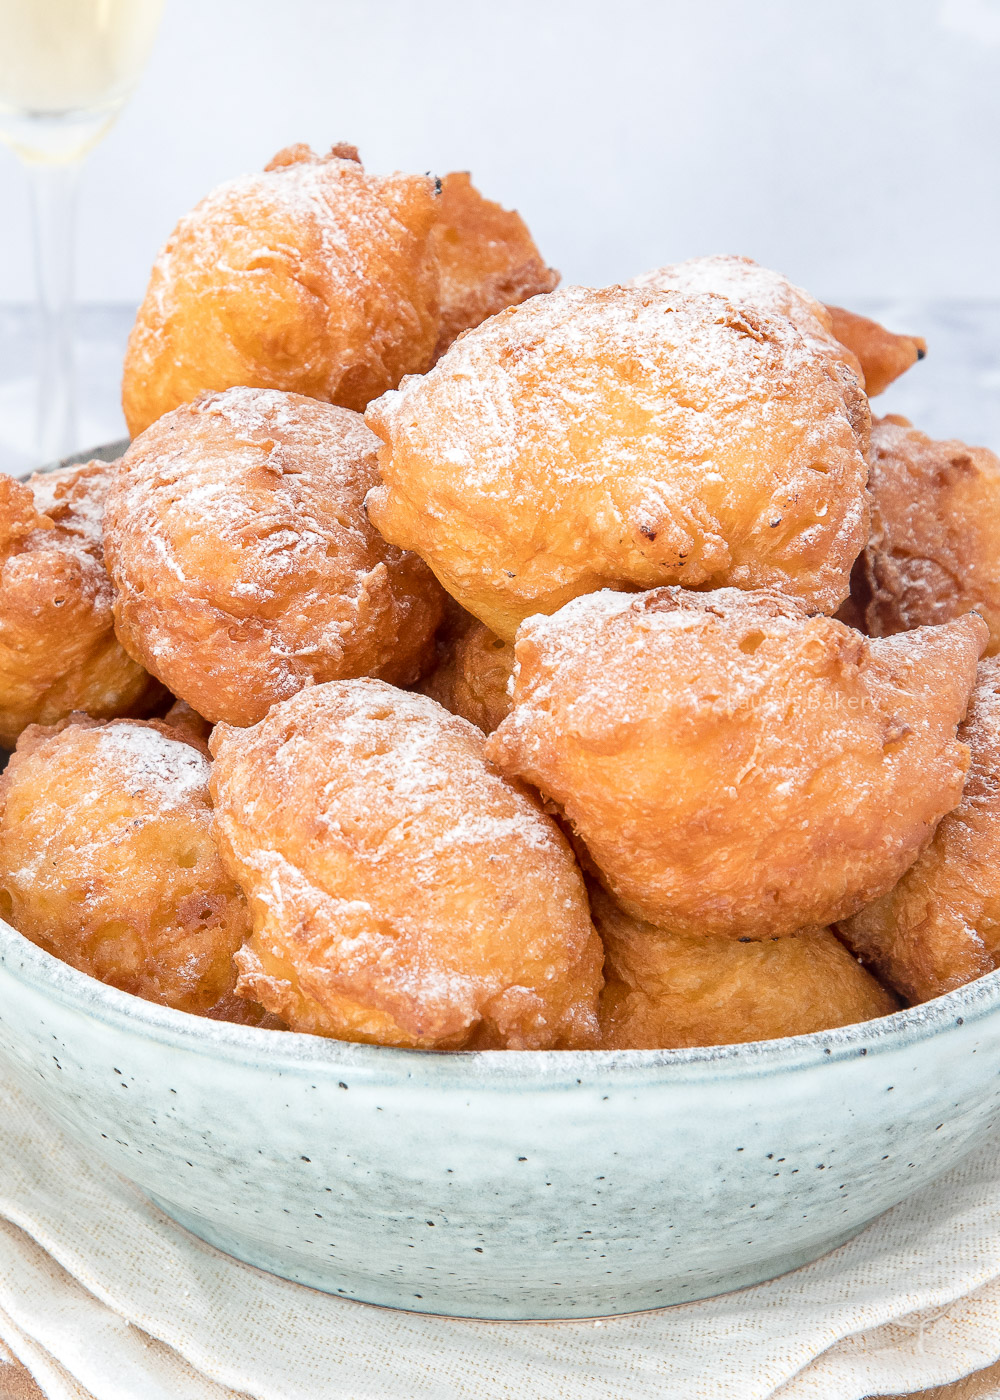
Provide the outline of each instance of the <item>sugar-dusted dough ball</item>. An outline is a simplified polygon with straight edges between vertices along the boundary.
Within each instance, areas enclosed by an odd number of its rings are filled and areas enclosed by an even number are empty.
[[[156,262],[128,344],[123,376],[123,405],[130,433],[135,436],[163,414],[204,391],[249,385],[292,391],[359,410],[406,375],[421,372],[430,364],[439,330],[438,271],[427,240],[438,215],[435,180],[425,175],[374,176],[365,172],[352,147],[338,146],[323,158],[300,144],[279,153],[262,173],[240,177],[218,187],[179,222]]]
[[[654,1049],[741,1043],[805,1034],[873,1019],[899,1010],[900,1002],[868,973],[828,928],[808,929],[780,938],[742,941],[722,936],[671,933],[627,915],[604,890],[596,888],[592,898],[593,916],[605,948],[605,982],[599,1012],[604,1049]]]
[[[105,530],[108,565],[118,591],[115,607],[116,629],[125,648],[206,719],[246,726],[262,718],[271,705],[315,681],[373,673],[409,685],[432,659],[433,636],[444,604],[441,589],[419,557],[386,544],[363,514],[364,493],[377,481],[376,442],[359,415],[349,410],[273,390],[234,389],[204,396],[162,418],[135,441],[120,463],[108,501]]]
[[[514,647],[497,636],[482,624],[469,617],[470,625],[455,630],[440,648],[437,664],[421,684],[420,690],[436,700],[452,713],[468,720],[487,734],[495,730],[511,709],[509,684],[514,664]]]
[[[867,402],[851,372],[782,317],[769,318],[713,295],[615,288],[596,291],[572,286],[501,313],[462,337],[431,372],[370,405],[366,419],[385,443],[378,456],[383,482],[368,495],[369,516],[389,541],[420,553],[455,599],[507,641],[527,615],[552,612],[573,597],[607,586],[640,589],[673,582],[688,587],[779,587],[831,613],[847,594],[851,565],[867,539]]]
[[[764,267],[749,258],[732,255],[715,255],[694,258],[652,270],[631,280],[630,286],[654,290],[693,293],[713,293],[725,296],[737,309],[747,308],[769,317],[785,317],[805,336],[814,341],[836,357],[856,376],[861,387],[865,387],[864,375],[858,358],[835,337],[831,313],[825,306],[781,274]]]
[[[371,679],[321,684],[275,707],[264,721],[248,731],[219,726],[210,741],[216,758],[212,781],[225,860],[249,897],[254,934],[238,958],[242,988],[298,1030],[349,1040],[428,1048],[566,1048],[596,1044],[596,1008],[602,955],[579,870],[560,830],[525,790],[500,776],[483,758],[483,735],[430,700]]]
[[[898,377],[927,355],[926,343],[923,338],[892,333],[873,320],[836,306],[826,306],[833,334],[858,360],[861,365],[867,392],[870,398],[880,394]]]
[[[608,591],[577,599],[554,616],[527,620],[518,636],[513,711],[487,742],[487,754],[503,771],[531,782],[562,807],[606,882],[628,912],[678,933],[764,938],[844,918],[891,888],[928,842],[940,818],[960,801],[970,750],[954,736],[967,705],[987,628],[977,616],[874,642],[831,618],[808,615],[802,604],[774,592],[698,592],[666,587],[637,597]]]
[[[27,729],[0,780],[0,915],[34,943],[92,977],[149,1000],[186,1011],[228,1019],[248,1019],[248,1007],[234,995],[236,972],[232,958],[250,927],[244,898],[218,858],[208,780],[210,764],[206,754],[160,721],[98,721],[76,716],[57,727]]]
[[[431,247],[437,258],[440,275],[441,324],[434,358],[440,357],[462,331],[480,324],[493,314],[538,294],[554,290],[560,275],[545,264],[521,215],[483,197],[471,182],[469,172],[453,172],[442,178],[438,221],[431,234]]]
[[[146,713],[163,693],[151,676],[121,648],[113,630],[113,588],[104,565],[101,522],[111,468],[97,461],[35,476],[25,485],[0,473],[0,748],[12,747],[23,729],[32,723],[53,724],[78,708],[100,717]]]
[[[885,636],[954,618],[974,608],[991,628],[987,655],[1000,651],[1000,459],[986,448],[969,447],[958,441],[933,441],[901,418],[884,418],[873,424],[869,488],[872,496],[871,536],[852,573],[852,601],[861,628],[874,636]]]
[[[912,1001],[923,1001],[954,989],[1000,966],[1000,656],[981,662],[968,713],[958,737],[971,747],[971,764],[960,803],[942,819],[929,846],[892,890],[838,927],[846,942],[885,980]]]

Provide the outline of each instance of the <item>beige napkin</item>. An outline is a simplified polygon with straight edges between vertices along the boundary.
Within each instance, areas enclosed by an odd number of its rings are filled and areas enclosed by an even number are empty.
[[[134,1189],[74,1148],[45,1114],[10,1085],[0,1081],[0,1343],[27,1366],[51,1400],[227,1400],[248,1395],[267,1400],[667,1400],[854,1400],[877,1394],[910,1393],[955,1379],[1000,1359],[1000,1139],[984,1144],[948,1176],[889,1213],[848,1245],[791,1276],[714,1300],[599,1323],[511,1324],[453,1321],[366,1307],[278,1280],[221,1255],[172,1224]]]

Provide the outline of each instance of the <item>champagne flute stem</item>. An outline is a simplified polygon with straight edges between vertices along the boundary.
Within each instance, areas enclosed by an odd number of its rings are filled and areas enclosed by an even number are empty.
[[[75,374],[73,328],[75,217],[79,162],[45,164],[32,162],[27,167],[31,186],[40,349],[39,356],[36,441],[39,464],[62,458],[78,447],[75,437]]]

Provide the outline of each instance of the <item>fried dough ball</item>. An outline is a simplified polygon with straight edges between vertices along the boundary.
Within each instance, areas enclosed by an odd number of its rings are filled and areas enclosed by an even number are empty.
[[[593,917],[605,947],[605,984],[599,1007],[603,1049],[654,1049],[741,1043],[805,1034],[873,1019],[899,1010],[900,1002],[868,973],[827,928],[806,929],[784,937],[744,942],[716,935],[674,934],[630,917],[599,887],[592,899]]]
[[[113,588],[103,561],[101,521],[111,468],[97,461],[33,476],[26,485],[0,473],[0,748],[12,747],[21,731],[34,722],[52,724],[78,708],[100,717],[146,713],[162,692],[151,676],[124,651],[114,635],[112,610]]]
[[[133,438],[163,414],[205,391],[247,385],[293,391],[358,410],[406,375],[424,371],[431,362],[439,327],[437,264],[427,241],[437,217],[436,184],[430,177],[398,174],[385,178],[366,174],[353,147],[336,146],[323,158],[299,144],[277,154],[263,173],[237,178],[217,188],[181,220],[157,259],[127,347],[123,381],[123,408]]]
[[[727,255],[694,258],[634,277],[629,285],[666,290],[713,292],[726,296],[735,306],[751,308],[768,315],[786,316],[801,332],[827,346],[854,372],[870,398],[882,393],[887,386],[927,352],[924,339],[894,334],[872,320],[840,308],[823,304],[780,274],[764,268],[749,258]]]
[[[105,528],[108,565],[118,591],[114,610],[118,635],[126,649],[206,719],[246,726],[262,718],[271,705],[314,681],[375,673],[405,685],[414,682],[433,656],[433,638],[443,606],[441,589],[420,559],[386,544],[367,521],[362,508],[366,491],[378,480],[374,438],[357,413],[278,391],[241,388],[205,396],[161,418],[134,443],[120,463],[108,501]]]
[[[971,747],[971,764],[960,804],[941,821],[929,846],[891,891],[838,927],[842,937],[880,976],[912,1001],[920,1002],[948,992],[1000,966],[1000,656],[981,662],[967,717],[959,729],[959,738]]]
[[[874,636],[887,636],[919,626],[942,622],[975,609],[991,629],[987,655],[1000,650],[1000,459],[986,448],[969,447],[958,441],[933,441],[900,416],[876,420],[872,434],[869,487],[872,497],[872,534],[852,573],[852,598],[861,629]]]
[[[366,419],[385,443],[378,457],[383,481],[367,498],[369,517],[388,540],[419,552],[454,598],[506,641],[533,612],[551,613],[573,597],[607,586],[642,588],[674,582],[690,587],[774,585],[803,598],[815,609],[833,611],[847,594],[850,568],[867,538],[867,403],[852,374],[783,319],[738,310],[722,297],[613,287],[601,290],[571,287],[511,308],[465,334],[431,372],[370,405]]]
[[[349,1040],[428,1048],[565,1048],[596,1044],[601,955],[579,870],[560,830],[525,790],[498,775],[484,759],[482,734],[426,697],[366,679],[318,685],[275,707],[262,723],[246,731],[219,725],[210,742],[216,757],[212,780],[224,858],[248,896],[254,933],[237,959],[242,975],[239,986],[298,1030]]]
[[[487,742],[486,753],[506,773],[530,781],[561,806],[609,887],[628,912],[680,934],[767,938],[844,918],[892,887],[930,839],[937,822],[960,800],[969,750],[954,734],[965,711],[987,630],[978,616],[872,642],[833,619],[808,615],[803,605],[776,592],[696,592],[666,587],[637,597],[608,591],[575,600],[553,617],[530,618],[518,633],[513,711]]]
[[[422,682],[420,689],[451,712],[473,723],[486,734],[491,733],[509,713],[511,705],[508,687],[514,664],[514,646],[498,637],[482,624],[470,618],[470,625],[449,640],[436,667]]]
[[[163,723],[180,734],[183,738],[199,747],[206,746],[213,726],[184,701],[175,700],[163,716]]]
[[[248,1019],[248,1009],[233,995],[236,978],[233,955],[250,929],[245,900],[219,859],[208,787],[208,755],[161,721],[96,721],[80,715],[53,728],[31,727],[23,735],[0,781],[0,914],[32,942],[90,976],[138,996],[185,1011],[228,1019]]]
[[[628,285],[654,290],[721,294],[738,309],[748,308],[769,317],[785,317],[804,335],[825,348],[854,373],[861,387],[865,388],[865,378],[859,360],[834,334],[830,310],[781,274],[764,267],[749,258],[731,255],[715,255],[694,258],[650,271],[633,279]]]
[[[537,294],[549,292],[558,284],[559,274],[545,264],[521,215],[483,197],[472,184],[469,172],[453,172],[442,178],[438,220],[429,239],[439,265],[441,319],[435,359],[440,357],[462,331],[475,326],[501,310],[520,303]]]
[[[829,304],[825,309],[830,315],[833,334],[840,343],[853,353],[861,364],[868,397],[874,397],[881,393],[897,378],[919,360],[925,358],[927,351],[925,340],[920,337],[901,335],[891,332],[873,320]]]

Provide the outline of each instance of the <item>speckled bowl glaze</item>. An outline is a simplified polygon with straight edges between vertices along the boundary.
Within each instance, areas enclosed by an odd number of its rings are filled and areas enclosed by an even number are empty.
[[[744,1046],[682,1051],[418,1053],[202,1021],[108,988],[56,961],[0,922],[0,1066],[53,1114],[80,1146],[126,1176],[192,1233],[244,1261],[330,1293],[410,1310],[495,1319],[553,1319],[615,1314],[710,1296],[789,1271],[845,1241],[871,1219],[954,1164],[996,1119],[1000,1085],[1000,972],[914,1010],[843,1030]]]

